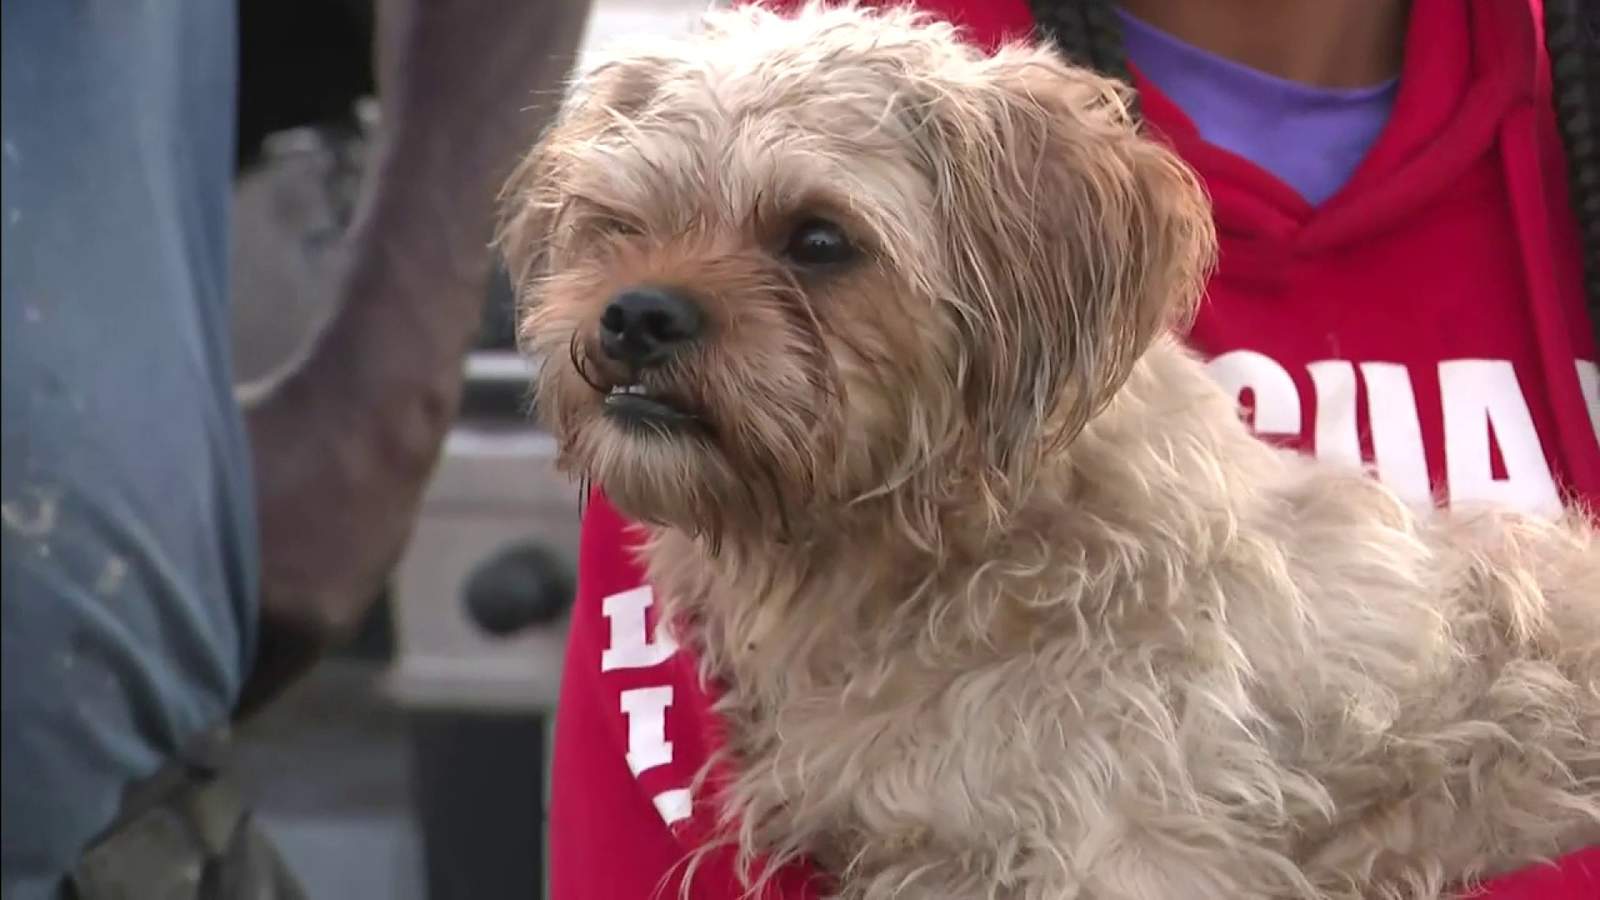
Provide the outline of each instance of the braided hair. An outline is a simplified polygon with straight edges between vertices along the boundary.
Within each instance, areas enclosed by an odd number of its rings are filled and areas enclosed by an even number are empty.
[[[1558,124],[1566,153],[1572,204],[1579,224],[1590,322],[1596,330],[1596,346],[1600,349],[1600,14],[1588,0],[1545,0],[1545,36],[1550,65]]]
[[[1132,80],[1124,51],[1120,22],[1109,0],[1031,0],[1031,8],[1037,28],[1042,36],[1053,42],[1057,49],[1077,64],[1131,84]]]
[[[1545,35],[1552,76],[1555,107],[1569,171],[1573,207],[1579,222],[1589,317],[1600,348],[1600,12],[1591,0],[1545,0]],[[1031,0],[1030,4],[1039,33],[1074,62],[1131,84],[1119,21],[1110,0]]]

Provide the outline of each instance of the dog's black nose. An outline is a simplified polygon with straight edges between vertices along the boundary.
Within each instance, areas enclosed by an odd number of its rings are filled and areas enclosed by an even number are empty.
[[[600,319],[600,343],[602,352],[613,360],[638,369],[660,364],[685,345],[699,337],[703,329],[704,317],[698,306],[681,292],[661,287],[640,287],[623,291],[607,305]]]

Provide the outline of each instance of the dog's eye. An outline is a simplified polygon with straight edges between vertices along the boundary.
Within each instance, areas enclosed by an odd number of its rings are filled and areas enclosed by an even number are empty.
[[[786,256],[795,262],[809,266],[816,266],[842,263],[852,259],[857,252],[842,229],[838,225],[823,219],[813,218],[804,221],[791,233],[784,251]]]
[[[598,220],[597,226],[602,233],[630,236],[636,236],[642,233],[639,227],[619,217],[608,216]]]

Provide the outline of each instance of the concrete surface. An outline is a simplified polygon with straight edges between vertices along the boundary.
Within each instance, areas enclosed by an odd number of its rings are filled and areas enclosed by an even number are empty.
[[[421,833],[412,802],[410,749],[404,715],[379,691],[380,666],[370,662],[338,660],[326,662],[237,735],[232,767],[263,826],[304,883],[313,900],[426,900]]]

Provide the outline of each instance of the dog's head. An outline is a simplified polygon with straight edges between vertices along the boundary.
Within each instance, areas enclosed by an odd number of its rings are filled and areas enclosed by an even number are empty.
[[[762,529],[876,494],[910,493],[926,500],[975,490],[997,509],[1026,489],[1040,460],[1069,441],[1117,389],[1154,336],[1193,306],[1213,249],[1209,213],[1196,180],[1171,152],[1137,134],[1122,88],[1039,47],[1011,46],[989,55],[964,44],[953,29],[903,9],[810,8],[792,19],[749,8],[713,15],[695,37],[619,56],[584,77],[553,128],[512,177],[499,244],[528,309],[521,334],[542,365],[536,402],[560,440],[565,465],[596,480],[625,513],[697,532]]]

